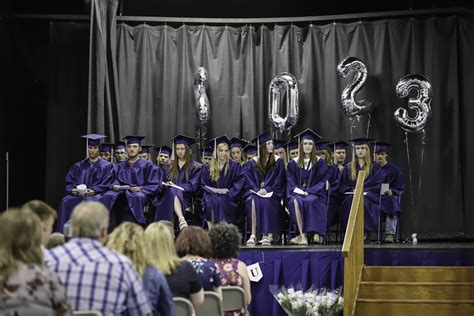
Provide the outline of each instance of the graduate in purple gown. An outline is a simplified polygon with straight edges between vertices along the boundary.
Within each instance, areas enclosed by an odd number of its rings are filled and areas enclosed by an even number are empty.
[[[251,160],[255,157],[257,156],[257,148],[255,145],[249,144],[244,147],[244,153],[246,161],[246,163]]]
[[[113,144],[111,143],[103,143],[101,144],[100,145],[100,149],[99,154],[101,158],[109,162],[111,162],[112,158],[112,148]]]
[[[256,157],[246,163],[244,170],[246,179],[244,192],[245,200],[245,205],[247,217],[247,224],[250,229],[251,234],[246,243],[248,245],[256,245],[256,232],[263,233],[261,242],[263,246],[271,244],[273,234],[280,234],[282,229],[281,206],[281,201],[285,194],[286,182],[285,170],[283,160],[273,153],[273,141],[269,132],[265,132],[255,138],[252,142],[256,142],[258,153]]]
[[[400,213],[401,209],[400,204],[401,196],[404,192],[405,182],[403,174],[400,168],[387,160],[390,144],[383,142],[374,143],[375,160],[379,166],[382,174],[381,178],[381,182],[386,184],[385,192],[382,192],[381,201],[381,210],[386,217],[385,232],[385,242],[392,243],[395,241],[395,236]]]
[[[155,145],[141,145],[141,149],[142,148],[139,153],[140,158],[144,159],[145,160],[151,161],[151,154],[150,152],[151,148],[155,147]]]
[[[289,142],[286,145],[288,153],[288,160],[290,161],[293,159],[298,157],[299,149],[299,145],[297,141],[293,140]]]
[[[205,211],[208,228],[211,229],[212,225],[219,222],[224,221],[235,224],[239,218],[238,208],[240,201],[241,193],[245,180],[242,168],[238,162],[230,159],[229,154],[229,141],[227,136],[222,136],[211,141],[216,148],[212,159],[209,165],[203,166],[201,182],[203,193],[203,204]]]
[[[127,160],[127,155],[126,146],[125,142],[121,141],[118,141],[113,145],[115,162],[117,164],[119,163]]]
[[[287,142],[283,140],[278,140],[276,139],[272,142],[274,142],[274,154],[281,158],[283,160],[285,168],[285,170],[287,169],[288,161],[286,150],[285,146]]]
[[[87,158],[75,163],[69,170],[66,176],[66,190],[68,194],[61,201],[59,211],[58,226],[58,230],[62,232],[64,224],[68,221],[74,207],[82,201],[97,201],[101,199],[102,194],[109,190],[113,180],[113,167],[111,163],[99,157],[99,147],[100,139],[104,138],[107,136],[96,134],[90,134],[81,136],[87,139]]]
[[[343,141],[339,141],[326,145],[332,148],[333,152],[333,158],[331,162],[328,162],[329,170],[329,186],[328,217],[328,227],[340,223],[339,214],[339,209],[342,202],[344,196],[339,193],[339,184],[341,175],[344,168],[344,163],[346,156],[346,150],[345,148],[349,145]]]
[[[238,162],[241,166],[244,165],[247,160],[245,156],[244,149],[245,146],[248,145],[248,141],[235,137],[233,137],[230,141],[230,158],[233,160]]]
[[[154,203],[156,207],[155,214],[155,221],[164,220],[174,221],[173,213],[177,216],[180,230],[188,226],[183,212],[194,214],[194,200],[200,195],[201,185],[201,172],[202,166],[200,163],[193,161],[190,146],[195,143],[195,139],[184,135],[178,135],[172,139],[173,143],[174,154],[171,155],[173,159],[170,164],[166,166],[164,179],[165,183],[162,190],[162,194],[156,199]]]
[[[300,145],[299,149],[300,155],[289,162],[288,169],[288,181],[287,186],[288,206],[292,220],[298,230],[299,235],[289,241],[291,244],[304,245],[308,244],[306,233],[314,232],[313,241],[317,243],[323,243],[323,237],[326,233],[327,219],[327,195],[326,184],[329,174],[328,166],[325,160],[317,156],[315,142],[321,137],[309,128],[303,132],[297,135]]]
[[[170,161],[170,157],[172,153],[172,149],[169,147],[165,145],[158,147],[155,148],[155,151],[157,151],[157,156],[156,158],[157,164],[160,168],[163,172],[164,170],[165,165],[167,165]]]
[[[161,186],[161,173],[158,167],[151,162],[140,158],[139,153],[141,149],[141,140],[145,137],[139,136],[126,136],[128,160],[120,163],[116,166],[115,175],[115,180],[111,187],[112,190],[103,195],[101,202],[111,211],[111,226],[118,225],[122,222],[127,221],[134,222],[142,225],[146,225],[146,221],[144,212],[145,208],[154,197]]]
[[[354,160],[346,165],[341,176],[339,190],[340,194],[345,194],[340,209],[340,217],[343,223],[344,230],[346,228],[352,202],[358,174],[360,170],[366,171],[366,175],[364,183],[364,228],[367,233],[377,231],[380,211],[379,200],[380,202],[380,169],[377,164],[372,161],[368,144],[371,139],[367,138],[358,138],[352,140],[355,154]]]
[[[213,148],[209,147],[204,147],[206,148],[201,148],[199,149],[199,153],[200,161],[203,166],[205,165],[209,165],[210,161],[212,160],[213,152]]]

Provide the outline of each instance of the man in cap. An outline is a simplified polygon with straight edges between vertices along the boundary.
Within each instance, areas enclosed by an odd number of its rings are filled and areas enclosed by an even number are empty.
[[[157,156],[156,158],[158,166],[163,170],[164,166],[168,164],[170,160],[170,157],[172,153],[172,149],[169,147],[165,145],[160,147],[155,148],[155,151],[157,151]]]
[[[200,159],[202,165],[208,165],[212,159],[213,153],[213,149],[210,147],[205,147],[207,148],[203,148],[199,149],[199,153]]]
[[[125,142],[121,141],[119,141],[115,143],[113,147],[114,149],[114,153],[115,161],[117,164],[119,163],[127,160],[127,155]]]
[[[248,145],[244,147],[244,153],[246,158],[246,162],[250,161],[251,160],[255,157],[257,156],[257,148],[255,145],[249,144]]]
[[[100,150],[99,154],[101,158],[109,162],[111,162],[112,156],[112,148],[113,144],[111,143],[103,143],[101,144],[100,145]]]
[[[343,141],[339,141],[331,144],[329,145],[333,148],[334,154],[334,161],[335,165],[337,165],[341,173],[344,168],[344,167],[346,160],[347,155],[346,150],[347,145],[349,144]]]
[[[145,137],[132,135],[124,138],[127,142],[127,148],[128,160],[117,164],[116,171],[115,180],[112,186],[112,191],[108,191],[103,197],[101,201],[111,212],[111,226],[119,225],[121,222],[128,221],[134,222],[142,225],[146,225],[146,221],[144,212],[146,207],[155,196],[161,186],[161,173],[157,167],[150,161],[139,158],[139,153],[141,149],[141,140]]]
[[[376,159],[376,163],[379,165],[382,175],[381,179],[384,192],[381,192],[381,211],[386,216],[385,231],[385,237],[384,241],[388,243],[394,243],[397,226],[401,209],[400,204],[401,196],[404,191],[405,183],[403,174],[400,168],[393,163],[389,163],[387,159],[389,150],[391,144],[384,142],[374,142],[374,151]]]
[[[299,145],[297,141],[293,140],[286,144],[289,155],[289,160],[293,159],[297,157],[298,157],[298,153],[299,149],[298,150]]]
[[[155,145],[141,145],[141,149],[142,148],[139,153],[140,158],[141,158],[145,160],[151,161],[150,147],[151,148],[155,147],[153,146]]]
[[[61,201],[59,209],[58,230],[62,232],[64,224],[68,221],[73,210],[76,205],[83,201],[96,201],[100,200],[102,196],[110,187],[114,178],[113,165],[109,162],[99,157],[99,150],[100,140],[107,136],[98,134],[88,134],[81,136],[87,140],[87,157],[73,165],[69,170],[66,176],[66,191],[68,194]]]

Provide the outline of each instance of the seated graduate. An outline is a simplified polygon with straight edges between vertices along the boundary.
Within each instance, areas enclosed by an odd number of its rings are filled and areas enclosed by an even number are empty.
[[[244,148],[248,143],[248,141],[235,137],[233,137],[230,141],[230,156],[232,160],[236,161],[241,165],[245,164],[246,160],[247,162],[244,152]]]
[[[157,151],[157,155],[156,159],[157,163],[160,168],[160,169],[164,170],[164,166],[170,162],[170,158],[172,151],[173,150],[169,147],[165,145],[158,147],[155,148],[155,151]]]
[[[343,198],[345,196],[339,193],[339,184],[341,175],[344,168],[344,163],[346,155],[345,147],[349,145],[343,141],[339,141],[326,145],[333,149],[333,158],[331,162],[328,162],[329,172],[329,189],[328,214],[328,227],[340,223],[339,214],[339,209]]]
[[[121,141],[118,141],[113,145],[115,162],[117,164],[121,162],[126,161],[128,157],[127,158],[126,146],[125,142]]]
[[[174,214],[176,214],[180,230],[188,226],[184,214],[185,211],[193,213],[194,200],[199,197],[201,189],[201,172],[202,166],[200,163],[193,161],[192,154],[190,146],[195,143],[195,139],[191,137],[183,135],[177,135],[172,139],[174,152],[170,164],[165,166],[164,182],[161,195],[156,198],[154,202],[156,208],[154,221],[165,220],[174,222]]]
[[[254,145],[250,144],[244,147],[244,154],[247,162],[251,160],[255,157],[257,156],[257,147]]]
[[[288,202],[288,206],[293,225],[296,223],[299,235],[289,241],[291,244],[302,245],[308,245],[306,233],[314,232],[313,241],[316,243],[322,243],[327,230],[327,200],[328,194],[325,186],[329,176],[329,170],[325,160],[317,156],[315,142],[321,137],[310,129],[307,129],[296,136],[299,140],[300,147],[299,148],[300,155],[290,161],[287,172],[288,176],[287,190]]]
[[[112,158],[112,148],[113,144],[111,143],[103,143],[101,144],[100,145],[100,149],[99,154],[101,158],[109,162],[111,162]]]
[[[288,152],[288,156],[289,156],[288,160],[290,161],[293,159],[298,157],[299,151],[299,145],[297,141],[293,140],[289,142],[286,145]]]
[[[227,136],[222,136],[209,141],[216,147],[210,164],[203,167],[201,182],[203,193],[203,201],[208,227],[210,230],[214,223],[225,221],[229,223],[236,223],[239,219],[238,207],[240,202],[241,193],[245,180],[242,167],[240,166],[239,162],[229,159],[229,141]]]
[[[213,150],[211,147],[208,147],[204,148],[200,148],[199,151],[199,155],[201,163],[204,167],[204,165],[209,165],[210,161],[212,160]]]
[[[273,234],[281,234],[282,227],[281,208],[281,199],[285,196],[286,180],[284,164],[283,159],[273,154],[273,141],[269,132],[264,132],[251,141],[257,143],[258,156],[247,162],[244,168],[246,180],[244,193],[247,218],[247,225],[251,232],[250,236],[246,243],[248,245],[256,245],[256,233],[259,232],[263,234],[260,242],[264,245],[271,245]]]
[[[145,208],[154,197],[161,186],[162,175],[158,168],[150,161],[139,158],[139,153],[141,149],[141,141],[145,137],[131,135],[126,137],[128,160],[120,163],[116,166],[115,175],[115,180],[112,186],[112,190],[103,195],[101,201],[111,212],[111,228],[118,225],[123,222],[128,221],[137,223],[142,225],[146,225],[146,221],[144,212]]]
[[[330,145],[333,149],[334,155],[334,163],[339,169],[342,174],[346,160],[347,155],[346,152],[346,148],[349,144],[343,141],[338,141]]]
[[[141,149],[139,153],[140,158],[144,159],[145,160],[151,161],[151,156],[150,149],[156,146],[154,145],[141,145]]]
[[[385,233],[385,237],[384,241],[388,243],[393,243],[395,240],[395,236],[400,213],[401,211],[400,202],[405,186],[405,182],[403,174],[401,170],[397,165],[387,162],[388,154],[391,144],[384,142],[376,142],[374,145],[375,160],[379,166],[382,173],[381,180],[382,185],[384,186],[381,198],[381,212],[386,215]]]
[[[379,201],[380,195],[380,168],[372,160],[368,143],[372,139],[368,138],[357,138],[351,140],[355,155],[354,160],[346,165],[341,176],[339,187],[339,192],[345,195],[340,208],[340,216],[344,229],[346,228],[349,216],[358,175],[360,170],[366,171],[364,183],[364,221],[365,239],[368,233],[377,231],[380,211]]]
[[[288,160],[285,147],[285,146],[287,142],[283,140],[276,140],[278,139],[274,140],[274,154],[278,156],[283,160],[285,167],[287,170]]]
[[[111,163],[99,157],[99,140],[107,136],[96,134],[89,134],[81,136],[87,139],[87,157],[73,165],[69,170],[66,176],[66,190],[68,194],[61,201],[59,209],[58,230],[62,232],[64,224],[68,221],[73,210],[76,205],[83,201],[96,201],[100,200],[102,196],[110,187],[114,179],[113,166]]]

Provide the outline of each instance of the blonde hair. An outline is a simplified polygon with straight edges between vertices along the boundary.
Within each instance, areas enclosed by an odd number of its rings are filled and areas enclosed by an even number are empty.
[[[135,223],[129,222],[124,222],[117,227],[109,236],[106,246],[128,257],[131,261],[139,275],[143,277],[146,266],[150,264],[147,254],[149,253],[146,241],[145,243],[144,231],[142,227]]]
[[[145,231],[145,240],[149,248],[149,255],[150,263],[166,275],[170,275],[174,273],[181,262],[176,253],[176,250],[173,241],[173,237],[168,226],[162,223],[151,223]]]
[[[41,265],[43,264],[42,235],[41,221],[37,215],[28,209],[9,209],[0,216],[0,283],[5,281],[13,273],[17,271],[21,264],[34,264]]]
[[[362,170],[367,171],[364,178],[365,179],[367,178],[370,172],[372,163],[371,157],[370,150],[369,146],[367,144],[363,144],[363,145],[366,149],[366,153],[364,157],[364,164],[361,169]],[[351,179],[353,182],[356,181],[357,177],[357,170],[356,165],[358,162],[357,156],[351,163]]]
[[[317,150],[315,154],[321,157],[325,160],[329,167],[333,165],[333,160],[329,151],[324,149],[322,150]]]
[[[244,163],[248,160],[247,159],[246,155],[242,147],[234,147],[229,149],[230,155],[232,155],[232,150],[234,149],[238,149],[240,153],[240,158],[239,160],[235,160],[241,165],[246,164]]]
[[[212,181],[216,182],[219,180],[220,176],[219,162],[219,158],[214,158],[218,156],[218,151],[224,147],[224,146],[228,148],[229,148],[227,144],[225,143],[220,143],[222,144],[218,144],[210,163],[210,177]],[[228,168],[229,160],[229,156],[227,156],[226,159],[224,169],[224,174],[226,175]]]

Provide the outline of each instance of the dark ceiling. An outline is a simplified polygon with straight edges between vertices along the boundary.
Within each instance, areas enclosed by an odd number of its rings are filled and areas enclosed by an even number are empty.
[[[214,0],[210,1],[188,0],[121,0],[120,10],[124,16],[154,16],[169,17],[238,18],[285,17],[335,15],[354,13],[428,9],[451,8],[455,7],[474,8],[474,1],[427,0],[419,1],[412,0],[390,1],[340,1],[282,0],[267,1],[259,0]],[[3,0],[0,6],[6,13],[29,14],[87,14],[85,0]]]

